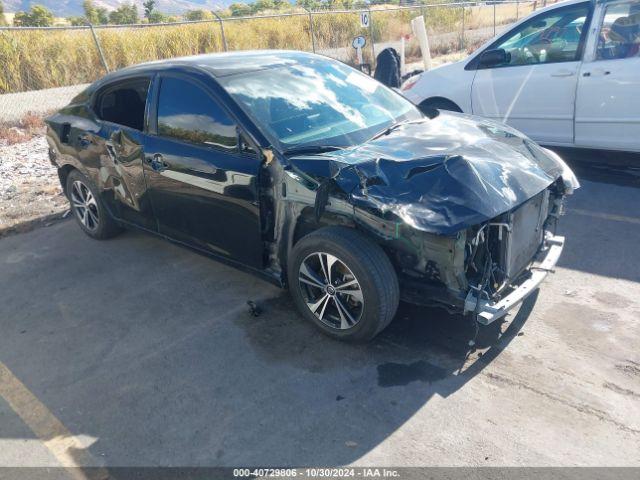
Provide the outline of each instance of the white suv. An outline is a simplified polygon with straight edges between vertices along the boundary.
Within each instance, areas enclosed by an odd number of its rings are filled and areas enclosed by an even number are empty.
[[[542,144],[640,152],[640,0],[600,0],[596,1],[570,0],[537,11],[515,24],[511,29],[490,41],[465,60],[437,68],[410,79],[402,87],[402,94],[425,109],[445,109],[485,116],[505,122]]]

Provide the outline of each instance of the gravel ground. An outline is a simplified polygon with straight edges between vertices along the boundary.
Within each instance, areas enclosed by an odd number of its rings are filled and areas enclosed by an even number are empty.
[[[62,192],[55,169],[50,163],[48,157],[48,148],[44,135],[39,135],[26,142],[9,145],[4,140],[0,140],[0,236],[13,231],[22,231],[26,230],[35,223],[50,222],[57,217],[61,217],[66,210],[68,204]]]

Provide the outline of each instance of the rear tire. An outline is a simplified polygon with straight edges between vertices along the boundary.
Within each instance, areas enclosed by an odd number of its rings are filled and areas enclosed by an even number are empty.
[[[326,334],[340,340],[364,342],[373,338],[390,323],[397,309],[399,300],[399,288],[397,276],[391,262],[380,246],[353,229],[338,226],[319,229],[304,237],[294,246],[289,257],[288,268],[289,289],[298,310]]]
[[[66,182],[66,191],[72,213],[78,224],[85,233],[92,238],[101,240],[111,238],[120,233],[123,230],[111,216],[105,207],[98,191],[87,177],[77,170],[73,170],[68,176]]]

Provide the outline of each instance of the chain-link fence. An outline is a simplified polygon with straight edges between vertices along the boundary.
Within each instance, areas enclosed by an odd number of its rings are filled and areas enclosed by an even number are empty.
[[[291,12],[247,17],[218,18],[206,21],[120,26],[40,27],[0,27],[0,112],[0,121],[14,121],[28,111],[44,112],[65,105],[71,96],[86,84],[113,70],[145,61],[214,52],[255,49],[287,49],[313,51],[356,65],[356,51],[352,46],[353,37],[364,36],[367,43],[362,51],[365,62],[375,68],[375,56],[386,47],[400,48],[402,36],[406,39],[405,48],[407,62],[418,60],[420,52],[417,40],[411,36],[411,20],[421,14],[425,19],[432,57],[457,52],[463,55],[518,19],[545,5],[547,1],[507,1],[493,3],[457,2],[403,6],[377,6],[362,10],[327,10],[309,11],[298,9]]]

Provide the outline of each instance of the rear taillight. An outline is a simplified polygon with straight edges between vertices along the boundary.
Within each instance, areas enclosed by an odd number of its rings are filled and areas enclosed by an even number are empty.
[[[401,90],[404,91],[410,90],[417,83],[419,79],[419,76],[416,76],[409,79],[401,86]]]

